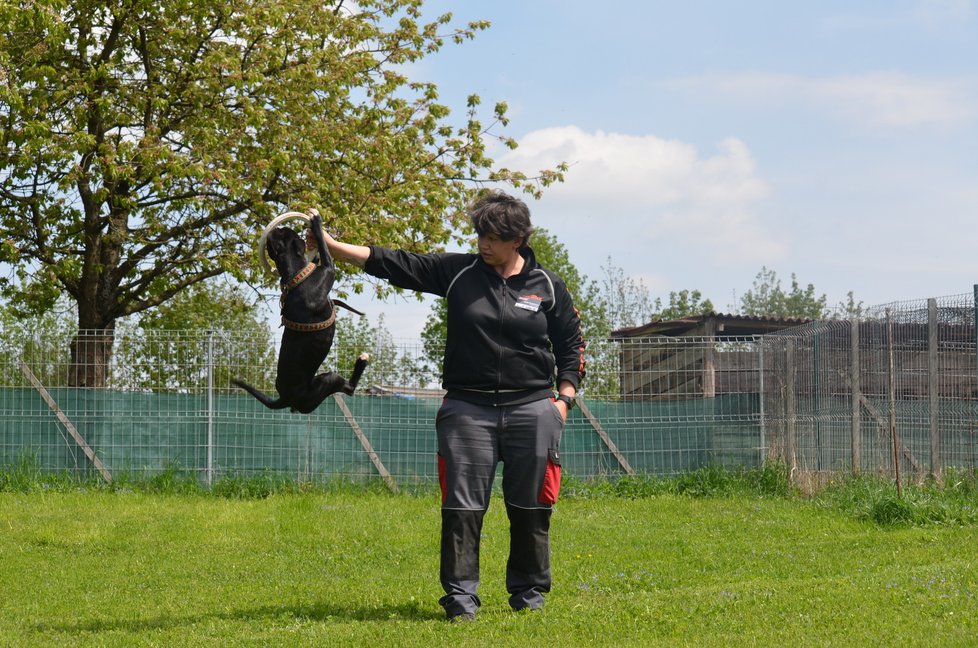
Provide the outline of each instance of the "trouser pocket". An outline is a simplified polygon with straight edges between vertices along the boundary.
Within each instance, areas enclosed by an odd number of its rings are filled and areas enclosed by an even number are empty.
[[[546,470],[540,492],[538,498],[539,503],[547,505],[553,505],[557,500],[559,495],[561,476],[561,468],[559,450],[551,447],[548,451]]]

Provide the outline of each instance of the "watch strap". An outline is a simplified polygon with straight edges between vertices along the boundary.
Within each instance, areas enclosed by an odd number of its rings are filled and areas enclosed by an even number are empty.
[[[562,394],[558,394],[555,399],[556,401],[560,401],[564,402],[568,409],[568,410],[572,409],[575,405],[575,401],[574,397],[569,396]]]

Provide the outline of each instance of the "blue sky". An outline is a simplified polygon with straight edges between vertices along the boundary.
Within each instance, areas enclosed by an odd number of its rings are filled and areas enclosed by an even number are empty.
[[[596,280],[609,260],[666,300],[670,291],[698,288],[721,311],[732,311],[763,265],[776,272],[787,289],[792,273],[836,305],[850,290],[867,305],[970,292],[978,279],[978,154],[978,7],[975,0],[831,1],[808,2],[699,0],[586,2],[575,0],[438,0],[425,3],[426,16],[452,10],[458,23],[487,18],[493,26],[463,45],[449,45],[410,69],[412,76],[437,83],[443,100],[462,117],[467,94],[480,94],[489,117],[494,102],[507,101],[511,123],[504,132],[521,142],[516,152],[495,151],[499,164],[528,171],[570,163],[565,182],[530,204],[535,224],[558,236],[583,274]],[[421,327],[427,308],[397,300],[369,306],[372,316],[382,312],[394,335],[410,337]]]

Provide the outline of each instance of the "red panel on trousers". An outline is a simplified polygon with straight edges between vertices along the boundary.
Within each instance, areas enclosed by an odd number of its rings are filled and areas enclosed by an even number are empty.
[[[557,501],[559,495],[561,475],[561,467],[559,454],[557,450],[552,449],[548,451],[548,457],[546,470],[538,499],[541,504],[552,505]]]
[[[441,500],[443,504],[447,497],[446,468],[446,463],[444,457],[438,453],[437,461],[438,459],[438,476],[441,493]]]

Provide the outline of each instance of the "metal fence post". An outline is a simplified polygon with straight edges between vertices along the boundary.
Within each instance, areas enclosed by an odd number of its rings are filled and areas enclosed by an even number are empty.
[[[797,469],[796,440],[796,418],[795,367],[794,340],[790,338],[786,342],[785,399],[786,421],[786,439],[785,443],[786,455],[786,462],[789,468],[791,477],[795,477]]]
[[[213,418],[214,414],[213,381],[213,366],[214,362],[213,343],[214,330],[207,329],[207,423],[206,474],[208,487],[212,487],[213,475]]]
[[[850,379],[851,405],[851,467],[853,474],[858,475],[861,470],[861,402],[861,381],[859,328],[860,322],[858,317],[851,319],[850,328]]]
[[[902,485],[900,469],[900,456],[897,429],[896,414],[895,377],[894,342],[893,324],[891,311],[888,307],[885,311],[886,321],[886,330],[888,365],[888,393],[889,423],[893,462],[894,477],[898,498],[902,498]]]
[[[760,423],[759,427],[760,437],[760,465],[763,466],[766,460],[766,437],[765,414],[765,398],[766,400],[764,373],[765,373],[764,360],[764,344],[763,339],[759,337],[755,337],[754,342],[758,350],[759,382],[759,409]]]
[[[937,302],[933,297],[927,300],[928,312],[928,363],[929,428],[930,434],[931,474],[934,479],[940,480],[942,471],[941,464],[941,457],[939,419],[940,404],[939,399],[939,348]]]

